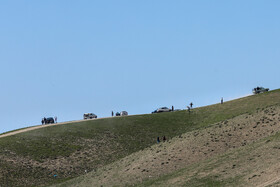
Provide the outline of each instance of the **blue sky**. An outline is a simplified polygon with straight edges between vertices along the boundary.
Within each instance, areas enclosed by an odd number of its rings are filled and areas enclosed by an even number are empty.
[[[58,116],[58,121],[65,121],[82,119],[83,113],[92,112],[101,117],[110,116],[111,112],[126,110],[130,114],[138,114],[149,113],[159,107],[164,106],[183,109],[192,101],[195,107],[218,103],[223,96],[225,101],[251,94],[251,89],[256,86],[263,86],[272,89],[279,89],[280,49],[280,13],[279,9],[280,1],[242,0],[227,1],[221,0],[198,0],[194,1],[180,0],[175,1],[159,0],[145,0],[141,1],[121,0],[87,1],[59,0],[40,1],[34,0],[13,0],[9,1],[0,1],[0,74],[1,90],[0,94],[1,132],[39,124],[42,117]]]

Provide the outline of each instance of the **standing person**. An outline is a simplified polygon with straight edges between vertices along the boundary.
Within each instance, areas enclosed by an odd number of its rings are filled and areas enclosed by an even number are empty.
[[[223,96],[221,99],[221,104],[223,104]]]
[[[193,104],[191,101],[190,106],[191,109],[193,105]]]
[[[172,111],[174,111],[174,106],[172,104]]]
[[[43,120],[44,118],[44,124],[46,124],[46,118],[44,116]]]
[[[160,139],[161,138],[157,137],[157,143],[160,143]]]
[[[166,137],[164,135],[163,137],[163,142],[167,141],[166,140]]]
[[[54,117],[55,123],[57,123],[57,116]]]
[[[114,112],[112,110],[111,116],[112,114],[112,118],[114,116]]]
[[[44,119],[43,117],[41,121],[42,125],[44,124]]]
[[[187,105],[187,109],[190,115],[190,109],[192,109],[188,106]]]

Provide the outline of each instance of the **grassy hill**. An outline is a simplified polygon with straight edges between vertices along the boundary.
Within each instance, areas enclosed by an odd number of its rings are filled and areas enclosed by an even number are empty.
[[[253,113],[240,115],[231,119],[219,122],[200,129],[188,132],[173,138],[169,141],[154,145],[141,151],[139,151],[95,171],[69,181],[57,186],[136,186],[239,186],[266,186],[262,184],[273,184],[280,181],[280,177],[277,175],[280,168],[279,159],[279,154],[280,108],[279,104],[258,110]]]
[[[167,113],[120,117],[109,118],[62,125],[43,128],[3,138],[0,139],[0,186],[35,186],[56,184],[90,172],[96,172],[129,156],[140,151],[144,151],[155,144],[157,136],[165,136],[169,139],[186,133],[190,133],[203,130],[216,123],[229,120],[244,114],[248,114],[252,115],[262,109],[272,106],[278,106],[280,99],[280,90],[276,90],[267,93],[243,98],[228,102],[194,109],[190,114],[186,111],[179,111]],[[147,184],[153,184],[147,181]]]

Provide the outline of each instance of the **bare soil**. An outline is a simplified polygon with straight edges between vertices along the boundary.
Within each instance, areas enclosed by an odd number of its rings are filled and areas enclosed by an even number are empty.
[[[120,160],[72,181],[73,186],[98,186],[129,185],[138,184],[149,179],[157,178],[204,161],[215,158],[220,155],[239,149],[270,136],[274,135],[280,131],[280,106],[273,106],[265,109],[261,109],[253,114],[246,114],[218,123],[212,125],[204,129],[190,132],[158,144],[139,152],[135,153]],[[202,178],[216,173],[219,178],[229,178],[238,176],[242,176],[245,186],[262,186],[277,185],[280,180],[279,176],[280,168],[280,164],[274,162],[279,160],[277,155],[280,151],[272,147],[277,145],[271,145],[267,149],[271,149],[269,158],[265,156],[267,152],[262,146],[261,153],[253,151],[243,158],[251,157],[242,166],[237,163],[225,162],[218,167],[203,171],[193,171],[193,173],[188,173],[189,177],[196,175]],[[182,181],[184,182],[188,181],[187,176],[172,177],[164,186],[183,185]],[[235,155],[232,159],[234,162],[234,158],[239,157]],[[249,168],[253,171],[248,172]],[[265,158],[265,162],[261,161]],[[250,162],[250,159],[255,161]],[[67,186],[71,185],[68,182]]]

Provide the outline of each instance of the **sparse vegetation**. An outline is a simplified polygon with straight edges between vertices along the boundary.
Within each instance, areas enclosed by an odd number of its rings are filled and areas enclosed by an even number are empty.
[[[272,144],[277,144],[275,132],[280,132],[280,126],[276,123],[280,118],[280,105],[275,105],[256,112],[253,114],[244,114],[231,119],[216,123],[211,125],[206,128],[195,130],[176,137],[169,141],[159,144],[154,145],[142,151],[130,155],[120,160],[99,169],[83,177],[79,177],[64,184],[64,186],[101,186],[99,185],[112,186],[117,184],[120,186],[132,185],[149,186],[198,186],[210,185],[237,186],[252,186],[256,183],[255,179],[265,179],[267,175],[261,173],[272,168],[277,161],[278,147]]]
[[[279,169],[277,156],[280,152],[280,148],[277,146],[280,142],[280,133],[262,139],[252,144],[236,149],[231,150],[221,155],[218,155],[202,162],[195,163],[190,166],[167,175],[164,175],[158,178],[147,180],[135,186],[253,186],[263,184],[272,174],[277,176],[273,180],[269,180],[264,186],[272,186],[279,183],[280,179],[277,175],[277,170]]]
[[[89,172],[98,170],[132,154],[156,144],[156,137],[165,135],[168,140],[174,137],[190,132],[199,131],[219,122],[228,123],[225,121],[244,114],[253,114],[257,111],[261,111],[270,106],[278,105],[280,97],[280,90],[273,91],[232,101],[200,108],[193,109],[190,114],[186,111],[180,111],[165,113],[104,119],[47,127],[3,138],[0,139],[0,185],[9,186],[35,186],[60,183],[62,182]],[[223,186],[225,183],[219,180],[214,176],[200,178],[194,178],[190,180],[194,186],[200,184],[219,185]],[[147,170],[141,170],[147,173]]]

